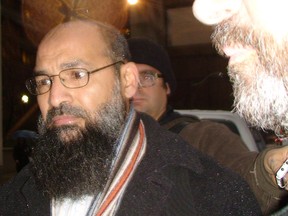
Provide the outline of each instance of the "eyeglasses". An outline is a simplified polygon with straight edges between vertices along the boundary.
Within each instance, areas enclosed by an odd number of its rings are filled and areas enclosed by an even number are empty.
[[[139,73],[139,81],[140,79],[139,87],[150,87],[155,85],[157,79],[159,78],[163,78],[163,75],[157,73],[152,71],[144,71]]]
[[[67,88],[74,89],[83,87],[87,85],[89,81],[89,78],[90,74],[94,73],[119,63],[123,64],[125,62],[121,61],[116,62],[97,69],[90,71],[84,68],[71,68],[60,71],[58,75],[54,75],[50,76],[45,74],[37,75],[29,79],[27,79],[25,83],[28,90],[32,95],[39,95],[47,93],[51,88],[53,81],[53,77],[59,76],[59,78],[62,84]]]

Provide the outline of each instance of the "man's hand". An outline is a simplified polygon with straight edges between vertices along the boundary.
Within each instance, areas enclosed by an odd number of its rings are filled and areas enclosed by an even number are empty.
[[[276,174],[279,169],[288,158],[288,146],[285,146],[283,147],[269,150],[266,154],[264,158],[264,166],[269,175],[272,179],[272,180],[278,188],[279,186],[277,185],[276,178]],[[285,189],[288,190],[288,175],[287,173],[284,177]]]

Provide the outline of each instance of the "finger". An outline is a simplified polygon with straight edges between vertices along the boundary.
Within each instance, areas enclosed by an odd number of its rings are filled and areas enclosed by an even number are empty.
[[[284,189],[288,191],[288,172],[283,178],[284,185],[285,185]]]

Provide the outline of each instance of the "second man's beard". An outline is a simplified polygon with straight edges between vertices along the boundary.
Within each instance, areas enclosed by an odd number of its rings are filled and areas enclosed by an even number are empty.
[[[32,160],[32,169],[35,176],[37,185],[48,197],[60,200],[64,198],[78,199],[86,195],[94,195],[103,189],[108,178],[118,138],[122,128],[126,114],[126,109],[125,104],[119,89],[115,88],[111,100],[99,107],[98,111],[90,115],[81,109],[69,106],[65,104],[50,112],[55,114],[64,113],[78,115],[85,119],[86,124],[84,129],[76,125],[47,128],[47,124],[40,118],[38,127],[40,134],[39,140],[33,149]]]
[[[234,104],[236,111],[254,126],[273,130],[288,123],[288,64],[286,58],[288,51],[288,43],[287,39],[280,43],[275,40],[274,37],[266,32],[261,32],[248,24],[248,23],[240,25],[237,21],[237,15],[217,26],[213,35],[213,42],[217,50],[224,56],[223,48],[225,47],[254,49],[255,53],[251,54],[241,61],[232,63],[228,66],[228,73],[233,84],[235,101]]]

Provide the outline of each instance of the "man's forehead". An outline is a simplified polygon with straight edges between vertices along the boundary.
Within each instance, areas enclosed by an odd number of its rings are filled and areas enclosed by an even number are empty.
[[[45,60],[53,59],[58,61],[57,58],[62,59],[65,63],[62,64],[72,64],[80,62],[84,62],[86,57],[93,56],[93,57],[97,56],[101,56],[105,55],[107,48],[106,42],[102,39],[101,35],[96,32],[82,32],[80,35],[79,32],[73,30],[72,33],[69,29],[69,31],[61,31],[48,37],[43,40],[38,49],[37,56],[37,60]]]
[[[79,33],[79,35],[81,35],[85,36],[86,35],[82,34],[82,31],[98,32],[100,27],[94,23],[93,22],[77,20],[78,21],[72,21],[60,24],[49,31],[44,38],[44,40],[53,37],[58,34],[65,33],[71,33],[69,32]]]
[[[46,48],[50,46],[54,46],[58,47],[62,44],[66,45],[70,43],[75,44],[75,46],[81,44],[88,47],[94,44],[97,44],[97,47],[101,48],[101,46],[105,48],[106,44],[99,27],[95,24],[89,22],[79,21],[73,21],[75,22],[70,22],[62,24],[61,24],[50,31],[43,39],[40,44],[38,48],[38,51],[40,51],[44,48]]]

